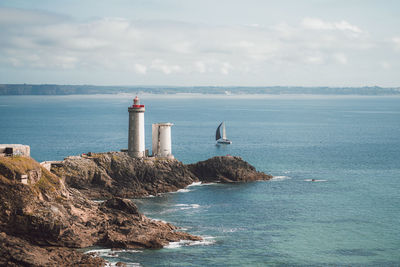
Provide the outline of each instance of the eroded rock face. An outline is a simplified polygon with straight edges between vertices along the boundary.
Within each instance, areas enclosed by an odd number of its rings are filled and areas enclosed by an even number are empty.
[[[193,164],[185,165],[176,160],[146,159],[137,159],[129,157],[127,153],[119,152],[112,152],[108,153],[95,154],[90,158],[69,158],[64,161],[64,166],[52,169],[53,172],[65,179],[66,183],[73,187],[78,189],[90,198],[98,198],[102,199],[114,196],[129,198],[139,197],[174,191],[183,188],[192,183],[200,181],[205,182],[246,182],[258,180],[267,180],[272,178],[272,176],[259,172],[251,165],[239,157],[227,156],[214,157],[210,159]]]
[[[153,160],[145,159],[135,159],[122,152],[112,152],[108,153],[95,154],[90,158],[68,158],[63,162],[64,166],[57,168],[53,168],[52,171],[59,176],[64,178],[67,184],[84,192],[88,197],[103,199],[115,196],[126,198],[132,198],[161,193],[175,191],[188,185],[198,180],[182,163],[176,160],[165,160],[157,159]]]
[[[133,202],[129,200],[116,197],[105,201],[101,206],[101,209],[112,209],[135,215],[140,216],[139,212],[136,206]]]
[[[134,203],[127,199],[117,198],[112,198],[102,203],[97,203],[90,200],[78,190],[65,185],[60,178],[44,169],[37,183],[25,185],[13,179],[13,166],[3,164],[4,173],[0,171],[0,221],[0,243],[0,266],[7,265],[57,266],[56,262],[59,261],[66,266],[73,266],[85,262],[91,266],[100,266],[97,261],[93,260],[93,264],[81,253],[70,249],[94,246],[102,246],[114,248],[160,248],[172,241],[178,241],[182,239],[195,240],[200,240],[201,238],[177,231],[176,227],[170,224],[152,220],[140,214]],[[21,169],[40,165],[29,158],[19,160]]]
[[[195,164],[185,165],[176,160],[142,159],[133,159],[125,153],[114,152],[97,154],[89,158],[73,157],[65,160],[62,167],[54,168],[52,174],[30,158],[0,158],[0,266],[74,266],[78,265],[93,266],[102,266],[106,261],[83,254],[73,249],[94,246],[101,246],[113,248],[161,248],[170,242],[182,240],[201,240],[201,238],[180,231],[171,224],[152,220],[141,214],[133,202],[125,198],[130,198],[175,191],[197,181],[208,182],[244,182],[258,180],[269,180],[271,176],[256,171],[254,167],[236,156],[216,157]],[[27,185],[20,183],[17,178],[20,174],[26,173],[36,169],[34,177]],[[101,204],[89,199],[96,199],[108,199]]]
[[[204,161],[201,161],[197,163],[188,165],[187,166],[192,173],[202,182],[224,182],[228,183],[233,182],[246,182],[260,180],[268,180],[272,178],[272,176],[261,172],[256,171],[254,167],[239,157],[229,156],[217,156]]]
[[[0,235],[0,266],[8,266],[12,267],[27,266],[35,266],[39,267],[46,266],[105,266],[106,262],[104,259],[87,254],[83,254],[75,250],[70,248],[46,246],[37,246],[22,238],[17,237],[1,232]]]

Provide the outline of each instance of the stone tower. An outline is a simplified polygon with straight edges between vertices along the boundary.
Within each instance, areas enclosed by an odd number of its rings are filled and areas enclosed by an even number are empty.
[[[132,106],[128,108],[129,116],[128,152],[131,157],[140,158],[145,157],[145,139],[144,118],[145,106],[140,104],[139,98],[136,95],[134,102]]]

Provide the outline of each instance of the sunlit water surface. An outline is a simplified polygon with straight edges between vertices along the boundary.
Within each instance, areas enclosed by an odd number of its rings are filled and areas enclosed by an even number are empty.
[[[268,97],[239,99],[234,97],[176,97],[144,96],[141,102],[146,105],[146,146],[151,149],[151,123],[168,121],[173,123],[173,152],[176,158],[188,164],[217,155],[237,155],[248,161],[258,169],[276,176],[272,181],[229,185],[217,184],[192,186],[180,192],[165,194],[159,197],[135,200],[141,211],[151,218],[168,221],[188,232],[205,237],[202,243],[173,243],[167,248],[156,250],[115,251],[101,250],[101,255],[113,262],[121,261],[143,266],[278,266],[282,265],[301,266],[307,265],[364,266],[397,266],[400,262],[400,97]],[[1,96],[0,101],[0,143],[19,143],[31,145],[31,155],[38,161],[62,159],[67,156],[88,152],[114,151],[127,147],[128,108],[133,96]],[[227,134],[234,144],[227,146],[215,146],[214,136],[216,127],[222,121],[226,122]]]

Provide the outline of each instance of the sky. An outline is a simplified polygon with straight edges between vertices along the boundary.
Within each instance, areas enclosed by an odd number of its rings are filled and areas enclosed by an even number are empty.
[[[0,0],[0,83],[127,85],[212,86],[327,86],[335,87],[352,86],[369,86],[400,87],[400,1],[394,0],[173,0]]]

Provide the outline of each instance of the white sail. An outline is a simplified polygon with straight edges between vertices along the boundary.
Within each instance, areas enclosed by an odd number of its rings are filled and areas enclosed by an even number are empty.
[[[224,124],[223,122],[222,136],[222,137],[225,141],[226,138],[227,140],[226,135],[225,122]]]
[[[216,138],[217,144],[230,144],[233,142],[229,140],[228,140],[226,136],[226,131],[225,124],[224,122],[220,122],[222,123],[217,127],[216,134]],[[222,139],[221,136],[221,127],[222,129]]]

